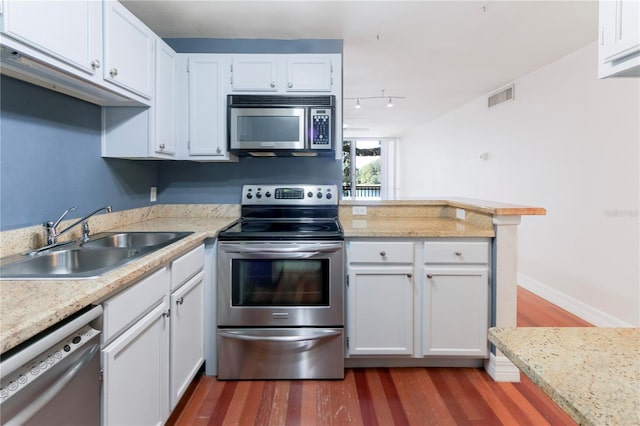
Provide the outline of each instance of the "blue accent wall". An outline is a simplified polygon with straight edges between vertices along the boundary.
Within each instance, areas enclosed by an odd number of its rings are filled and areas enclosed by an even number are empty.
[[[0,231],[30,226],[49,220],[55,220],[63,211],[72,206],[77,206],[77,210],[69,214],[69,218],[80,217],[100,207],[111,204],[116,211],[149,205],[149,187],[156,184],[157,170],[155,161],[149,162],[105,159],[101,158],[101,110],[98,106],[30,84],[3,76],[0,79],[1,96],[0,103]]]
[[[117,211],[149,205],[149,187],[158,186],[158,203],[240,203],[240,188],[243,183],[298,183],[341,184],[341,163],[331,158],[243,158],[237,163],[200,163],[181,161],[140,161],[101,158],[101,108],[95,105],[2,75],[0,81],[0,230],[20,228],[55,219],[66,209],[72,206],[79,207],[68,218],[80,217],[102,206],[111,205]],[[255,40],[233,39],[167,39],[177,52],[227,53],[342,53],[342,40]]]

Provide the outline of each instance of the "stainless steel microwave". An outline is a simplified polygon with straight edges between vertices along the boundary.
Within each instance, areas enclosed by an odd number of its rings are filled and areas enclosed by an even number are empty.
[[[229,151],[237,155],[244,156],[304,156],[333,155],[335,148],[335,96],[240,95],[228,95],[227,104]]]

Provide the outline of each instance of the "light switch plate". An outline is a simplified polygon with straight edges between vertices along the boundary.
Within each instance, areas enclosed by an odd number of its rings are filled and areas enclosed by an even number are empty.
[[[464,209],[456,208],[456,218],[462,220],[464,220],[466,216],[466,213]]]

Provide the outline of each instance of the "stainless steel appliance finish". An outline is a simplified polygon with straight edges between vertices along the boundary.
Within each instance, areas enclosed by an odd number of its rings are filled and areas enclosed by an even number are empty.
[[[243,378],[260,379],[281,379],[285,378],[306,379],[340,379],[344,377],[343,350],[343,328],[256,328],[254,329],[228,329],[219,332],[219,362],[223,367],[218,372],[218,379],[223,380]]]
[[[295,96],[273,95],[228,95],[228,119],[229,151],[241,156],[302,156],[333,155],[335,131],[335,96]]]
[[[100,421],[100,332],[89,324],[102,315],[102,307],[98,306],[49,331],[3,355],[0,364],[0,416],[4,425],[97,425]]]
[[[218,326],[259,326],[284,327],[344,326],[344,290],[343,286],[344,254],[343,241],[311,241],[302,243],[277,241],[271,242],[220,242],[218,246],[218,260],[219,276],[226,279],[218,281]]]
[[[219,233],[217,306],[218,328],[218,378],[223,379],[335,379],[344,377],[344,246],[342,229],[337,219],[337,187],[332,185],[244,185],[243,190],[242,219]]]

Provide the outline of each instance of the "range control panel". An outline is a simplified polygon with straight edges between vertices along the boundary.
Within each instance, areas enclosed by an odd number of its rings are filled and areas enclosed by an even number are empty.
[[[243,185],[242,192],[242,205],[249,205],[337,205],[339,197],[338,189],[336,185],[314,185],[302,184],[298,185],[285,184],[281,185]]]

